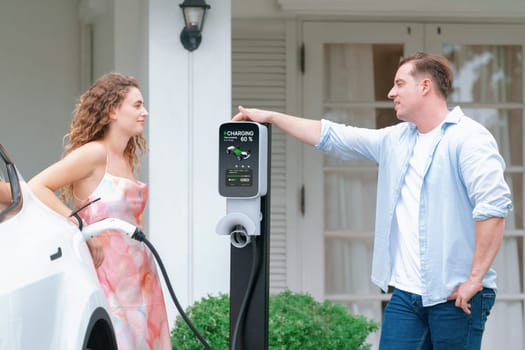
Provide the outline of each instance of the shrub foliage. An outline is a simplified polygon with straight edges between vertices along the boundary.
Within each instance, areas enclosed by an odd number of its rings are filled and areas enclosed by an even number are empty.
[[[371,348],[365,341],[368,335],[378,329],[378,324],[363,317],[350,314],[344,306],[329,301],[319,302],[315,300],[309,295],[286,291],[270,297],[269,310],[269,323],[268,346],[269,350],[336,350],[340,349],[349,350],[365,350]],[[213,350],[227,350],[229,346],[229,296],[225,294],[217,296],[209,296],[200,300],[185,311],[192,322],[209,344]],[[203,347],[179,315],[171,334],[173,350],[202,350]]]

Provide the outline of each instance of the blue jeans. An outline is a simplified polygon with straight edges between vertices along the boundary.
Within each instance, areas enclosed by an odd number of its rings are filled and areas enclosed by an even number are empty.
[[[462,309],[456,307],[454,300],[428,307],[423,307],[421,296],[396,289],[385,309],[379,349],[383,350],[479,350],[486,320],[495,301],[495,291],[485,287],[471,299],[471,315],[465,314]]]

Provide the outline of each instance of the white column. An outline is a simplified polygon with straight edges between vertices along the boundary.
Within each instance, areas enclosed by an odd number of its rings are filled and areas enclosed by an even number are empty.
[[[209,294],[229,291],[229,239],[215,235],[215,224],[225,212],[225,199],[218,195],[217,184],[217,166],[218,124],[231,118],[230,0],[208,1],[212,8],[207,13],[200,47],[191,53],[184,49],[178,39],[184,24],[179,2],[171,0],[150,0],[148,23],[148,100],[150,116],[148,141],[150,146],[149,159],[149,232],[152,243],[156,246],[168,270],[172,284],[179,300],[184,307]],[[165,291],[171,327],[176,314],[174,305]]]

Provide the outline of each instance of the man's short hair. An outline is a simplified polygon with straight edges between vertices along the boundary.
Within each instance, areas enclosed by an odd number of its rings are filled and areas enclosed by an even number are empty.
[[[453,75],[449,62],[445,57],[441,56],[422,52],[417,53],[401,59],[398,67],[410,62],[414,65],[413,75],[424,74],[429,74],[443,97],[446,99],[452,91]]]

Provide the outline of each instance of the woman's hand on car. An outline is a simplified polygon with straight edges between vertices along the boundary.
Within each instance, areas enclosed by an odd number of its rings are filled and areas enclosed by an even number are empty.
[[[92,257],[95,268],[98,268],[102,263],[104,259],[103,247],[99,238],[97,236],[86,241],[87,244]]]

